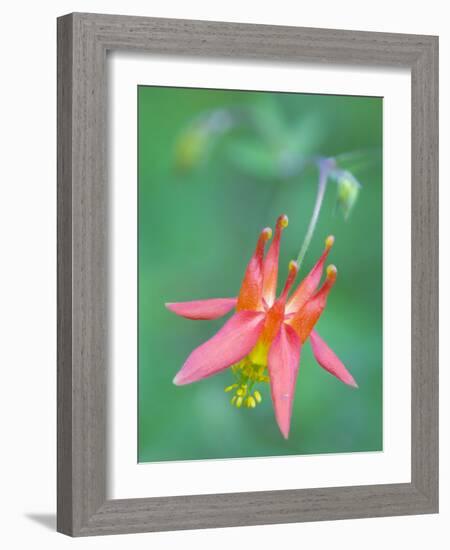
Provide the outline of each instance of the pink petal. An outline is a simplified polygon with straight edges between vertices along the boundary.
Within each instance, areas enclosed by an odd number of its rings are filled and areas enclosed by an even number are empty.
[[[299,364],[301,344],[299,338],[294,330],[290,326],[283,324],[270,349],[268,359],[268,363],[272,397],[276,419],[283,436],[287,439],[289,435],[291,416],[296,382]]]
[[[207,320],[219,318],[227,313],[236,306],[237,298],[218,298],[216,299],[211,299],[191,301],[184,302],[168,303],[165,304],[168,309],[178,315],[189,319],[198,320]]]
[[[278,269],[281,236],[283,229],[287,227],[288,223],[288,219],[286,215],[281,215],[278,219],[276,225],[275,235],[263,262],[263,296],[268,306],[272,306],[275,300],[277,287]]]
[[[326,280],[319,291],[299,310],[287,321],[290,326],[292,326],[300,338],[301,342],[304,343],[307,339],[323,312],[326,306],[328,294],[335,283],[337,274],[337,269],[333,264],[327,267],[327,276]]]
[[[263,258],[266,241],[271,238],[272,232],[271,228],[265,228],[261,232],[254,252],[247,266],[246,271],[241,286],[236,307],[238,311],[247,310],[262,310],[263,265]]]
[[[344,383],[357,388],[358,386],[351,374],[336,355],[319,336],[317,332],[313,330],[310,335],[310,339],[314,355],[320,366],[335,376]]]
[[[295,312],[302,308],[315,292],[321,280],[324,265],[327,259],[329,253],[334,243],[334,237],[330,235],[325,242],[325,249],[318,261],[306,277],[301,282],[289,300],[286,307],[286,313],[290,313]]]
[[[174,384],[181,385],[191,383],[212,375],[230,366],[244,358],[251,350],[255,346],[264,324],[265,314],[249,311],[235,313],[214,336],[198,347],[192,352],[174,379]]]

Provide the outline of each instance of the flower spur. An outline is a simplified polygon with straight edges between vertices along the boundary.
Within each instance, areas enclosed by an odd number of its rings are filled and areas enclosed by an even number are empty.
[[[318,289],[328,255],[334,243],[332,235],[326,239],[324,251],[318,261],[292,294],[288,297],[298,272],[298,264],[294,261],[290,262],[286,281],[280,296],[276,297],[281,234],[288,224],[288,216],[282,215],[277,220],[274,238],[264,258],[265,243],[273,236],[270,228],[263,229],[246,270],[238,298],[223,298],[173,303],[167,303],[166,307],[176,314],[189,319],[200,320],[214,319],[223,316],[235,308],[235,312],[214,336],[193,350],[174,379],[176,385],[188,384],[210,376],[230,367],[238,381],[227,387],[225,391],[235,391],[231,403],[238,407],[245,405],[253,409],[261,400],[261,394],[252,388],[259,382],[269,382],[276,420],[284,437],[288,438],[301,349],[306,340],[310,339],[313,353],[320,366],[350,386],[357,387],[356,382],[340,360],[321,338],[314,328],[326,305],[328,295],[336,280],[337,272],[335,265],[329,265],[326,270],[326,279],[322,286]]]

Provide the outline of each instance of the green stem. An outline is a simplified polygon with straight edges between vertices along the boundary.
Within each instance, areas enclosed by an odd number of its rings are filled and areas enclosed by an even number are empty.
[[[319,173],[319,178],[315,204],[308,228],[297,259],[297,263],[300,267],[311,242],[318,220],[326,188],[329,171],[336,166],[333,159],[323,159],[318,163]]]

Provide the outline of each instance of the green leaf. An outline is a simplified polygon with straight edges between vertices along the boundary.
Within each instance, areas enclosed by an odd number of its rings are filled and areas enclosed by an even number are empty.
[[[267,180],[279,177],[279,168],[276,155],[264,144],[254,139],[241,137],[243,138],[236,138],[227,145],[227,156],[231,163],[238,169],[246,174]]]

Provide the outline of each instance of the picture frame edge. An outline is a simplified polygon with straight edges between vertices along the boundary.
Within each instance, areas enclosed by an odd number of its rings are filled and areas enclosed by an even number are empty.
[[[321,37],[327,43],[320,56],[303,53],[301,58],[328,63],[335,52],[335,59],[342,60],[350,44],[330,51],[327,35],[343,43],[348,39],[356,50],[359,36],[370,43],[363,55],[351,54],[350,63],[364,63],[372,55],[375,65],[383,65],[381,43],[394,41],[387,65],[411,67],[413,112],[412,147],[413,256],[412,269],[413,337],[412,388],[412,481],[408,484],[313,489],[107,501],[106,411],[108,291],[101,284],[107,275],[108,218],[107,205],[106,151],[103,138],[106,127],[106,52],[116,47],[139,49],[146,37],[145,27],[186,25],[196,30],[194,55],[201,55],[206,50],[199,40],[202,29],[233,28],[258,30],[256,41],[245,50],[253,57],[265,32],[288,35],[287,43],[307,29],[262,25],[74,13],[58,17],[58,208],[58,359],[57,530],[71,536],[235,526],[409,514],[434,513],[438,512],[438,315],[437,311],[438,287],[438,36],[408,35],[327,29],[308,29],[316,38],[310,48],[320,48]],[[221,520],[220,515],[192,518],[193,513],[201,513],[206,502],[215,509],[235,498],[238,509]],[[153,509],[156,503],[170,509],[179,526],[165,522]],[[227,54],[223,35],[215,44],[213,34],[207,36],[218,56]],[[371,516],[347,506],[361,497],[358,507],[370,503]],[[129,27],[137,24],[140,34],[134,47]],[[338,513],[331,503],[340,500],[348,507]],[[262,57],[272,59],[266,45]],[[168,48],[170,54],[176,53],[179,44]],[[377,496],[370,499],[364,488]],[[278,509],[283,509],[283,518],[276,515]],[[280,58],[282,48],[273,58]],[[180,515],[173,514],[178,505]]]

